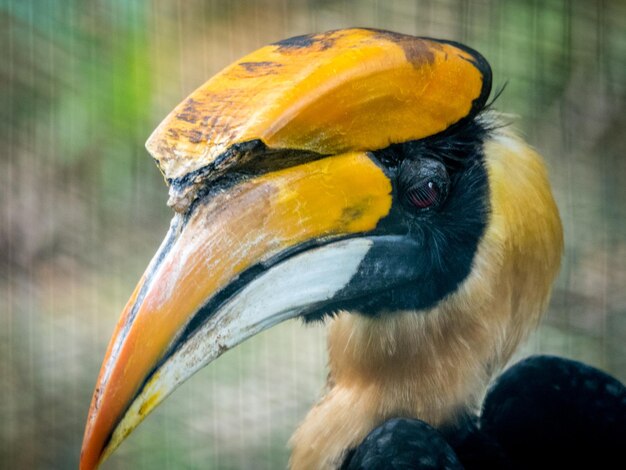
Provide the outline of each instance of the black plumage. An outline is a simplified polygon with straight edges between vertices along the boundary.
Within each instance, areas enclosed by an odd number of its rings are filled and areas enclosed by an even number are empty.
[[[396,418],[387,421],[375,429],[367,436],[362,444],[349,455],[343,467],[346,470],[361,470],[390,468],[395,469],[402,469],[417,468],[425,470],[435,470],[439,469],[454,470],[461,470],[463,467],[453,449],[439,432],[421,420],[402,418]]]
[[[374,429],[357,448],[349,452],[342,468],[348,470],[383,469],[457,469],[622,468],[626,459],[624,452],[626,444],[626,387],[615,378],[597,369],[576,361],[552,356],[533,356],[514,365],[498,378],[487,394],[481,415],[462,419],[455,425],[438,431],[420,420],[400,418],[391,419]]]
[[[623,468],[626,464],[626,387],[615,378],[597,369],[573,360],[550,356],[535,356],[522,361],[499,377],[485,400],[481,420],[481,427],[488,434],[496,438],[516,468],[581,468],[583,462],[589,468]]]

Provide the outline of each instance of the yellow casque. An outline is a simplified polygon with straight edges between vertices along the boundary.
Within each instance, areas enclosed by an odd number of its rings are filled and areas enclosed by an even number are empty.
[[[195,91],[169,114],[151,136],[146,145],[169,183],[195,173],[222,173],[240,159],[235,145],[259,140],[269,148],[308,151],[326,155],[355,151],[371,151],[386,147],[390,144],[423,138],[442,131],[471,113],[474,103],[490,89],[489,74],[482,73],[488,66],[479,55],[451,43],[370,29],[346,29],[314,35],[297,37],[261,48],[227,67]]]

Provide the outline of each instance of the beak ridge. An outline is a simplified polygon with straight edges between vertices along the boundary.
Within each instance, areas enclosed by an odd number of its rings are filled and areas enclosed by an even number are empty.
[[[297,309],[281,311],[278,317],[265,321],[259,311],[255,310],[260,317],[215,316],[215,311],[222,306],[214,302],[224,297],[219,294],[245,288],[246,271],[263,271],[270,261],[319,239],[331,241],[373,230],[391,208],[391,182],[375,162],[366,153],[348,153],[311,162],[245,180],[229,188],[215,191],[198,203],[185,215],[177,214],[163,243],[133,294],[120,318],[103,363],[88,418],[81,457],[81,470],[94,469],[168,393],[199,368],[242,340],[276,322],[294,315]],[[170,374],[164,366],[167,355],[180,346],[180,338],[188,345],[204,352],[200,356],[184,353]],[[211,339],[194,337],[192,326],[204,322],[220,331]],[[352,248],[352,263],[360,258]]]

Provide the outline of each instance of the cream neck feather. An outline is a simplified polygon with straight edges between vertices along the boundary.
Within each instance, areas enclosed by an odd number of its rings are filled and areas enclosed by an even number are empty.
[[[490,186],[491,215],[486,232],[478,247],[470,274],[456,292],[447,297],[434,308],[424,312],[398,312],[374,318],[343,312],[329,323],[328,342],[330,374],[327,393],[309,413],[290,441],[293,448],[290,466],[295,469],[331,469],[339,466],[348,450],[357,446],[371,430],[386,420],[398,416],[418,418],[436,427],[453,421],[464,412],[477,412],[490,379],[505,365],[518,345],[537,324],[549,298],[551,284],[558,270],[562,248],[562,229],[541,157],[508,131],[501,130],[494,133],[484,147]]]

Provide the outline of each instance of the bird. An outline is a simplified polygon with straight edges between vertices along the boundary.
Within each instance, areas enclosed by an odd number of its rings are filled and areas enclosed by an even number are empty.
[[[535,355],[505,370],[518,346],[538,326],[559,270],[563,248],[562,226],[544,161],[493,108],[491,67],[482,54],[460,43],[367,28],[349,28],[290,38],[262,47],[223,69],[181,102],[154,131],[145,145],[165,178],[174,215],[167,234],[125,306],[106,351],[87,417],[79,468],[96,469],[158,404],[194,373],[246,339],[290,318],[327,323],[329,376],[325,392],[292,435],[289,466],[294,469],[449,468],[541,468],[540,462],[562,464],[588,458],[598,463],[625,442],[626,390],[618,380],[599,370],[565,358]]]

